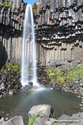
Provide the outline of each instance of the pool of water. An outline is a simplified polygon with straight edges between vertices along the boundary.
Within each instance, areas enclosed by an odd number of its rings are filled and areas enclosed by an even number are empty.
[[[2,99],[0,99],[0,110],[2,113],[1,115],[5,117],[11,118],[13,116],[18,115],[22,115],[24,120],[25,125],[27,125],[28,119],[28,115],[27,115],[29,110],[30,110],[32,106],[40,104],[48,104],[52,106],[55,111],[56,117],[57,118],[63,114],[66,114],[71,116],[74,113],[76,113],[80,111],[80,109],[79,105],[81,102],[81,100],[76,97],[76,96],[72,94],[66,93],[60,91],[48,89],[43,88],[45,89],[31,90],[25,91],[21,91],[20,93],[10,96],[8,96]],[[10,115],[7,115],[8,114]]]

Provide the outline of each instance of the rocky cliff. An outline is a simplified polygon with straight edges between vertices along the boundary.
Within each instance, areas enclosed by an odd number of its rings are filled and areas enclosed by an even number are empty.
[[[66,63],[67,64],[75,64],[82,63],[83,61],[83,54],[82,56],[83,50],[83,0],[45,0],[38,0],[37,5],[37,11],[39,7],[40,12],[35,15],[36,17],[36,32],[37,50],[37,57],[40,64],[45,65],[61,65]]]
[[[83,63],[83,14],[83,0],[38,0],[38,2],[32,4],[33,13],[34,13],[35,26],[36,44],[37,62],[41,65],[48,65],[46,66],[52,65],[73,64]],[[0,56],[0,60],[5,61],[8,57],[11,61],[16,62],[21,62],[22,40],[22,35],[24,19],[24,16],[26,5],[22,0],[14,0],[13,2],[10,0],[5,3],[4,0],[0,0],[0,51],[1,49]]]
[[[4,0],[0,0],[0,51],[1,49],[0,56],[0,61],[6,61],[7,59],[7,58],[14,62],[22,62],[20,61],[21,57],[21,53],[22,49],[21,51],[22,45],[22,36],[23,26],[24,20],[24,16],[26,5],[22,0],[14,0],[12,3],[12,0],[4,2]]]

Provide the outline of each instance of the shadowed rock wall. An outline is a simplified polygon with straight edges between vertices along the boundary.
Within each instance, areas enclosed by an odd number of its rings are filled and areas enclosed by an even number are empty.
[[[83,0],[38,0],[38,2],[37,3],[33,3],[32,8],[33,8],[35,23],[36,46],[37,62],[41,65],[48,65],[46,66],[52,65],[73,64],[83,63]],[[14,0],[14,2],[12,2],[12,0],[9,1],[9,6],[3,5],[4,0],[0,0],[0,51],[1,49],[0,56],[0,61],[5,61],[8,59],[7,58],[16,63],[17,63],[21,62],[22,42],[22,34],[23,30],[24,16],[26,5],[22,0]]]
[[[38,12],[36,16],[35,14],[36,20],[36,32],[37,50],[37,59],[39,64],[44,65],[55,65],[70,64],[74,64],[83,63],[83,0],[48,0],[42,1],[44,0],[38,0],[37,5],[37,10],[40,9],[39,14]]]
[[[16,63],[18,62],[19,63],[21,62],[21,58],[22,44],[22,36],[23,26],[24,20],[24,16],[26,5],[22,0],[16,0],[18,1],[14,0],[13,2],[10,0],[9,3],[9,5],[4,5],[4,1],[0,1],[1,2],[0,7],[0,52],[1,50],[0,55],[0,61],[6,61],[7,59],[7,58]]]

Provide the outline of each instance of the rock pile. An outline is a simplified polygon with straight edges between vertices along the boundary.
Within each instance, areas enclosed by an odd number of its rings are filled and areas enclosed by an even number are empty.
[[[36,114],[38,114],[43,117],[40,118],[40,117],[35,118],[34,122],[33,120],[33,125],[57,125],[57,123],[60,125],[72,125],[70,124],[75,125],[80,125],[78,124],[82,125],[83,123],[83,112],[75,113],[77,114],[72,114],[72,116],[69,116],[64,114],[56,120],[54,117],[54,115],[49,115],[52,114],[54,111],[50,105],[39,105],[32,107],[28,114],[29,118],[29,119],[34,116],[34,118]],[[50,110],[51,109],[53,110]]]

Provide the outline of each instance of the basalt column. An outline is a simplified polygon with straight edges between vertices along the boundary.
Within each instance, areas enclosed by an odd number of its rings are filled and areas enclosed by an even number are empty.
[[[46,1],[41,0],[41,5],[39,2],[39,0],[38,0],[37,5],[37,6],[41,6],[40,7],[39,15],[35,16],[36,18],[37,16],[36,34],[36,39],[39,43],[41,41],[45,46],[46,44],[46,53],[48,53],[44,56],[46,56],[46,65],[50,64],[51,65],[55,64],[56,62],[56,65],[61,65],[66,64],[64,65],[73,64],[78,64],[82,62],[83,62],[83,58],[82,54],[83,50],[83,2],[82,0],[45,0]],[[39,23],[42,17],[43,15],[43,21],[40,22],[42,23]],[[45,15],[45,24],[44,21],[44,13]],[[41,54],[40,57],[41,59]],[[82,42],[80,42],[81,40]],[[49,58],[48,56],[49,54]]]
[[[2,61],[2,54],[3,50],[2,41],[2,37],[0,35],[0,61]]]

